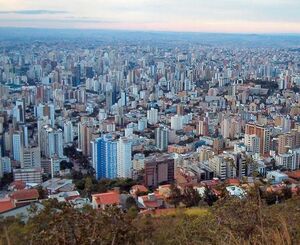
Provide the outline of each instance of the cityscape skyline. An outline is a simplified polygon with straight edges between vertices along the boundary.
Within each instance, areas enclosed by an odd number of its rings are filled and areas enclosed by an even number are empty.
[[[33,1],[25,1],[15,0],[7,2],[0,0],[1,9],[0,14],[0,27],[20,27],[74,29],[99,29],[122,30],[164,31],[187,32],[232,33],[300,33],[300,19],[297,11],[300,6],[299,1],[292,0],[284,1],[280,0],[272,1],[261,1],[253,0],[239,1],[233,0],[227,1],[215,0],[211,2],[190,0],[183,2],[175,0],[154,1],[144,0],[139,1],[135,0],[124,1],[116,0],[105,2],[103,0],[91,1],[87,1],[77,0],[71,4],[67,1],[45,1],[41,2]]]
[[[300,238],[300,29],[300,0],[109,0],[51,0],[16,0],[0,1],[0,244],[138,244],[176,245],[181,244],[277,244],[299,244]]]

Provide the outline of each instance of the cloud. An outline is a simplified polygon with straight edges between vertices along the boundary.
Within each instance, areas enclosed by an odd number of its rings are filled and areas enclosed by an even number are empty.
[[[0,0],[0,26],[37,26],[61,28],[68,27],[98,28],[131,29],[177,30],[184,31],[205,31],[209,30],[218,31],[230,31],[235,32],[239,31],[258,32],[300,32],[300,17],[299,13],[300,5],[300,0],[183,0],[92,0],[8,0]]]
[[[30,15],[35,15],[52,14],[60,14],[69,13],[66,11],[48,10],[18,10],[16,11],[0,11],[0,14],[13,14]]]
[[[66,18],[62,18],[56,19],[58,18],[52,19],[45,18],[39,19],[28,18],[6,19],[0,19],[2,21],[4,21],[8,23],[11,22],[23,22],[23,23],[27,22],[32,22],[32,23],[37,21],[42,23],[61,23],[59,24],[66,23],[92,23],[109,24],[113,24],[120,23],[119,21],[102,19],[95,19],[83,18],[70,17]]]

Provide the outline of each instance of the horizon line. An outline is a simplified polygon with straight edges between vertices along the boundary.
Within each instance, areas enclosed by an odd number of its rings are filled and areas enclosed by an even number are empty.
[[[81,28],[73,27],[75,28],[57,27],[33,27],[27,26],[29,27],[7,26],[0,26],[0,29],[22,29],[43,30],[64,30],[71,31],[75,30],[90,31],[101,31],[122,32],[130,32],[151,33],[163,33],[184,34],[205,34],[226,35],[246,35],[251,36],[249,35],[264,36],[300,36],[300,31],[298,32],[287,33],[281,32],[263,32],[265,33],[259,32],[221,32],[215,31],[217,32],[201,31],[186,31],[158,30],[150,30],[132,29],[110,28]]]

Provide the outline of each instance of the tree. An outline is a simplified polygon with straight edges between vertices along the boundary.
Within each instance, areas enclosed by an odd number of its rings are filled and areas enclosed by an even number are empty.
[[[90,197],[92,192],[93,184],[92,179],[90,177],[86,177],[85,180],[84,190],[88,197]]]
[[[68,146],[64,148],[64,155],[70,158],[76,158],[78,154],[77,150],[76,149],[75,145],[70,145],[72,146]]]
[[[65,160],[64,160],[60,162],[60,170],[71,169],[73,168],[73,163],[72,162],[68,162]]]
[[[137,209],[138,207],[135,199],[131,196],[130,196],[126,199],[125,206],[127,210],[128,210],[132,208],[136,208]]]
[[[282,192],[282,196],[284,200],[286,200],[292,198],[292,192],[291,188],[290,188],[286,186],[286,187],[283,188]]]
[[[4,186],[8,185],[13,182],[13,174],[11,173],[4,173],[3,177],[1,179],[0,183],[0,187],[4,187]]]
[[[133,219],[137,217],[139,212],[138,208],[133,206],[127,211],[127,216]]]
[[[79,180],[83,179],[84,176],[83,175],[81,172],[73,170],[71,174],[72,174],[72,179],[77,180]]]
[[[200,195],[197,190],[190,186],[189,186],[185,188],[183,194],[183,203],[188,207],[198,206],[201,199]]]
[[[26,223],[22,222],[21,217],[15,218],[11,217],[0,219],[0,244],[17,244],[24,245],[29,244],[36,245],[41,244],[45,245],[60,244],[80,244],[84,245],[93,244],[113,245],[122,244],[254,244],[258,245],[271,244],[299,244],[300,234],[300,227],[299,223],[300,215],[299,208],[300,198],[292,198],[277,205],[268,206],[261,202],[256,189],[243,199],[231,197],[219,200],[213,207],[208,207],[208,212],[197,215],[188,215],[183,212],[177,212],[173,215],[166,215],[153,217],[149,215],[136,216],[136,211],[131,209],[126,213],[116,207],[109,207],[104,210],[93,210],[90,206],[82,209],[76,209],[67,203],[59,202],[55,199],[47,200],[42,203],[44,207],[41,211],[32,205],[30,209],[31,216]]]
[[[278,200],[278,194],[276,192],[266,191],[265,191],[263,195],[263,197],[267,205],[271,205],[275,204]]]
[[[41,187],[43,186],[38,186],[37,190],[39,194],[39,199],[43,199],[47,198],[47,192]]]
[[[87,156],[81,155],[79,155],[78,158],[78,162],[83,169],[88,169],[90,167],[90,163]]]
[[[175,208],[179,205],[182,200],[182,195],[180,189],[174,184],[172,184],[170,188],[170,196],[168,197],[168,201],[170,204],[175,206]]]
[[[216,195],[210,188],[206,187],[205,189],[204,196],[204,201],[210,206],[214,205],[212,204],[215,203],[218,199],[218,197]]]
[[[224,198],[228,197],[228,192],[226,188],[226,184],[223,182],[224,183],[220,183],[213,188],[218,192],[218,197],[220,198]]]

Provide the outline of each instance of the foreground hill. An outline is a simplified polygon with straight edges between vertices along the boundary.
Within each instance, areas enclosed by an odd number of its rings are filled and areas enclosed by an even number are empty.
[[[245,199],[227,197],[220,200],[212,207],[203,207],[195,209],[179,209],[157,215],[138,215],[132,209],[127,213],[123,213],[118,209],[114,207],[101,212],[93,210],[87,207],[81,210],[76,210],[69,206],[53,201],[45,203],[45,209],[33,217],[25,224],[18,219],[13,218],[0,221],[0,244],[129,244],[298,244],[300,240],[300,197],[291,198],[282,203],[269,206],[262,201],[258,195],[251,194]],[[36,212],[33,207],[31,212]]]

